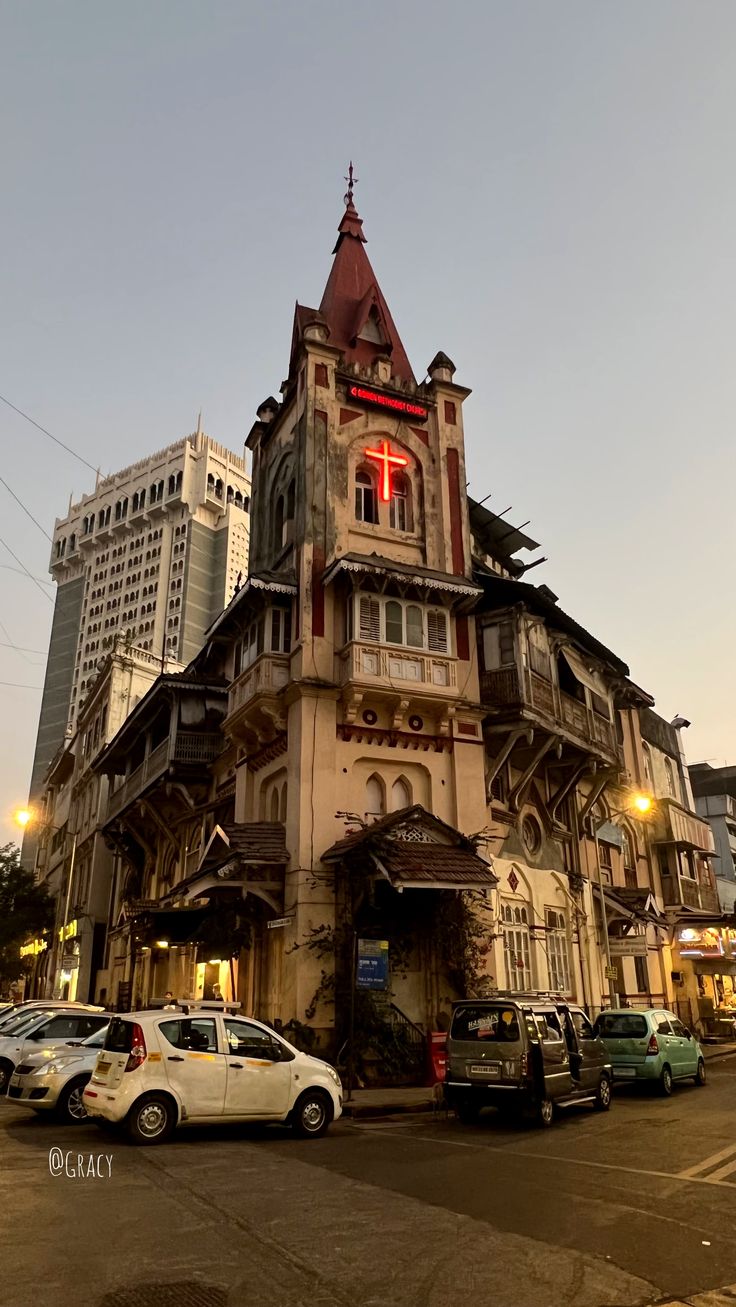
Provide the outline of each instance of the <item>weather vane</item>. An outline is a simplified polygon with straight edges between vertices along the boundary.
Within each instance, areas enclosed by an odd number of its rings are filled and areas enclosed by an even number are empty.
[[[348,189],[344,197],[344,201],[347,207],[353,204],[353,188],[359,179],[353,177],[353,164],[351,159],[349,166],[348,175],[343,178],[348,184]]]

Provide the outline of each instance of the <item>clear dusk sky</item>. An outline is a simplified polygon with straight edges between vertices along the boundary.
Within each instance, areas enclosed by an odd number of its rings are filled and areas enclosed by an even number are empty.
[[[667,719],[680,712],[694,722],[686,738],[690,760],[736,761],[735,417],[736,217],[736,5],[712,0],[502,0],[342,0],[129,0],[121,6],[96,0],[0,0],[0,101],[3,125],[0,392],[106,473],[192,432],[201,406],[206,433],[239,452],[258,405],[286,375],[294,300],[317,304],[329,270],[350,157],[371,259],[418,377],[439,348],[450,354],[473,395],[465,406],[469,492],[529,527],[550,561],[528,577],[553,587],[563,607],[624,658]],[[9,814],[27,793],[41,695],[44,657],[6,647],[46,648],[52,612],[47,541],[0,483],[0,535],[42,585],[32,584],[0,543],[0,682],[4,745],[0,758],[0,840],[14,836]],[[46,530],[95,479],[84,467],[0,403],[1,475]]]

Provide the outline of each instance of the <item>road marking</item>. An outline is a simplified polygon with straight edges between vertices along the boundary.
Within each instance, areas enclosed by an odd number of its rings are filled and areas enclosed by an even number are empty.
[[[686,1183],[710,1185],[734,1188],[733,1184],[724,1180],[684,1173],[675,1173],[623,1166],[623,1165],[529,1151],[514,1151],[508,1147],[500,1147],[457,1140],[439,1139],[428,1136],[413,1134],[406,1136],[406,1139],[468,1149],[484,1148],[485,1151],[509,1157],[547,1161],[644,1176],[648,1176]],[[375,1132],[392,1127],[380,1127],[376,1124],[371,1127]],[[733,1153],[736,1149],[736,1145],[723,1152]]]
[[[679,1178],[687,1179],[697,1176],[708,1170],[728,1158],[734,1158],[736,1155],[736,1143],[733,1143],[718,1152],[713,1154],[691,1167],[678,1173]],[[722,1168],[723,1173],[728,1173],[733,1167]],[[719,1172],[714,1174],[722,1174]]]

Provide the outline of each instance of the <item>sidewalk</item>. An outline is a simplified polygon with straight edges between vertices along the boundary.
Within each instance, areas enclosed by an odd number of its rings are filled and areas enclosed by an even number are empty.
[[[381,1088],[355,1089],[350,1102],[344,1102],[342,1115],[355,1119],[377,1118],[403,1114],[432,1112],[435,1108],[435,1093],[432,1087],[422,1086],[416,1087],[410,1086],[399,1088]],[[704,1056],[707,1062],[736,1055],[736,1043],[702,1044]]]

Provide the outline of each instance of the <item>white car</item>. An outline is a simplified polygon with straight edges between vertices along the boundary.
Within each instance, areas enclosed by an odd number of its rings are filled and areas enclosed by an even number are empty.
[[[113,1017],[91,1078],[82,1096],[88,1116],[101,1122],[124,1123],[132,1143],[151,1144],[165,1141],[177,1125],[246,1121],[287,1122],[303,1137],[319,1137],[342,1112],[342,1086],[336,1071],[325,1062],[300,1052],[267,1026],[252,1019],[191,1005],[177,1009],[142,1012]]]
[[[38,1115],[54,1116],[57,1120],[67,1124],[76,1124],[85,1120],[87,1116],[82,1097],[82,1092],[92,1073],[99,1051],[103,1046],[109,1018],[100,1029],[82,1041],[73,1041],[42,1047],[42,1051],[25,1056],[24,1061],[18,1064],[10,1079],[7,1092],[8,1098],[17,1106],[29,1108]]]
[[[0,1094],[4,1094],[16,1066],[29,1054],[40,1051],[45,1047],[72,1039],[85,1039],[110,1021],[109,1014],[98,1008],[80,1004],[75,1007],[55,1009],[52,1004],[48,1009],[34,1009],[0,1032]]]

